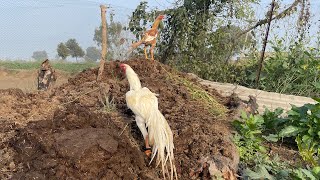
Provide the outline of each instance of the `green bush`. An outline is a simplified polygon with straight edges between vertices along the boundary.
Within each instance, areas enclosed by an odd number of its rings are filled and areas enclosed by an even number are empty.
[[[234,141],[238,148],[240,155],[242,170],[241,175],[246,179],[320,179],[320,100],[316,98],[317,102],[316,104],[306,104],[300,107],[292,106],[291,110],[287,112],[287,116],[281,117],[283,110],[279,108],[274,111],[266,110],[262,116],[258,115],[249,115],[242,113],[240,120],[235,120],[233,124],[237,132],[234,136]],[[284,138],[295,140],[297,148],[301,157],[307,164],[307,166],[293,166],[280,161],[278,157],[268,157],[267,150],[263,145],[264,141],[275,142],[283,139]]]
[[[272,44],[272,53],[265,59],[258,88],[262,90],[287,94],[299,95],[303,96],[316,97],[320,96],[320,61],[318,57],[320,57],[320,52],[317,48],[307,47],[301,42],[294,42],[287,46],[282,40],[276,40],[270,44]],[[235,62],[225,62],[218,58],[218,56],[212,56],[205,58],[196,58],[189,60],[183,55],[179,55],[180,59],[170,64],[182,71],[195,73],[201,78],[219,82],[239,84],[251,88],[256,88],[256,81],[255,83],[258,63],[260,56],[260,52],[252,52],[248,58]]]
[[[283,45],[283,41],[279,40],[274,43],[272,47],[274,52],[270,58],[266,59],[260,82],[260,89],[282,93],[298,95],[304,96],[315,97],[320,95],[320,78],[319,74],[320,70],[320,61],[316,58],[319,57],[319,51],[318,49],[306,47],[303,43],[293,43],[287,47]]]
[[[297,144],[300,154],[304,160],[313,166],[320,166],[320,103],[319,105],[320,100],[316,98],[317,102],[316,104],[306,104],[300,107],[292,106],[291,110],[287,112],[288,116],[282,118],[276,116],[280,115],[276,112],[272,112],[268,111],[264,114],[264,118],[269,120],[267,124],[268,128],[275,130],[273,136],[276,135],[278,139],[287,138],[293,138]]]
[[[240,164],[241,170],[240,174],[242,178],[247,179],[288,179],[292,171],[291,170],[289,165],[285,163],[281,162],[277,156],[273,157],[269,157],[267,154],[267,150],[263,143],[264,139],[263,138],[264,124],[265,124],[264,120],[262,116],[256,115],[250,115],[248,116],[243,112],[240,120],[234,120],[233,124],[237,131],[233,139],[237,147],[240,154]]]

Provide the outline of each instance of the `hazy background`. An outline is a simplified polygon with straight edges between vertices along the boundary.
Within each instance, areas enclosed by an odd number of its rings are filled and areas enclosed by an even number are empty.
[[[2,0],[0,6],[0,59],[31,59],[32,52],[44,50],[48,53],[49,58],[55,58],[57,53],[56,50],[58,43],[66,41],[71,38],[75,38],[84,50],[88,47],[96,44],[93,41],[94,29],[100,25],[100,4],[105,4],[109,6],[108,13],[114,12],[116,20],[124,24],[128,23],[129,16],[141,0],[121,0],[113,1],[91,0],[14,0]],[[172,7],[174,1],[170,0],[150,0],[148,5],[152,8],[156,7],[160,9]],[[256,6],[257,12],[257,18],[263,17],[269,6],[270,0],[262,0],[260,4]],[[320,7],[320,1],[316,0],[312,0],[311,9],[314,16],[311,21],[319,21],[319,13],[316,12]],[[314,24],[311,28],[311,34],[315,34],[320,26]],[[272,35],[283,34],[286,32],[274,30]],[[292,3],[292,0],[284,0],[283,3],[288,4]],[[294,21],[289,19],[287,24]]]

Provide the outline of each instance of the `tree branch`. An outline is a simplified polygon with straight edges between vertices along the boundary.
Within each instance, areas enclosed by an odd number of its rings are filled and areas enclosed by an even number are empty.
[[[284,18],[286,15],[290,14],[290,12],[302,1],[300,0],[295,0],[290,6],[277,15],[272,18],[271,21],[278,19]],[[241,32],[237,37],[241,36],[260,26],[265,24],[268,23],[268,18],[264,18],[266,19],[259,20],[256,24]]]
[[[260,61],[259,61],[257,74],[256,81],[256,88],[258,88],[259,84],[260,77],[262,69],[264,59],[265,55],[265,52],[267,44],[271,22],[273,18],[272,18],[275,5],[275,0],[272,0],[272,1],[269,13],[269,17],[267,21],[268,23],[265,36],[263,44],[263,48],[261,54]]]

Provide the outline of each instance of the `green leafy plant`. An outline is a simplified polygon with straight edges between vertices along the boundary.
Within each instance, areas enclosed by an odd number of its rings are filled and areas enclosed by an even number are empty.
[[[292,106],[291,110],[287,112],[288,116],[283,118],[276,117],[280,114],[276,112],[273,113],[269,111],[266,112],[265,117],[268,117],[270,119],[266,122],[269,122],[269,129],[273,129],[277,131],[276,132],[279,138],[293,138],[297,144],[300,154],[304,160],[313,166],[319,165],[320,139],[320,108],[319,99],[316,99],[318,103],[314,104],[306,104],[300,107]],[[270,117],[274,117],[273,121]]]
[[[292,172],[291,177],[295,179],[299,179],[304,180],[306,179],[315,180],[320,178],[320,167],[315,167],[317,168],[309,169],[301,168],[293,169]]]
[[[237,146],[240,153],[240,158],[242,159],[249,164],[253,163],[255,156],[257,152],[264,153],[266,152],[266,148],[262,145],[263,138],[262,140],[262,126],[264,122],[263,118],[262,117],[258,115],[254,116],[255,115],[249,115],[249,116],[244,112],[242,112],[241,116],[241,120],[236,120],[232,123],[238,132],[234,137],[234,141]]]
[[[318,150],[314,147],[317,145],[316,143],[311,141],[308,136],[304,136],[302,139],[300,136],[297,136],[296,141],[300,154],[305,161],[310,163],[313,166],[317,166],[318,162],[316,161],[319,159],[316,154],[320,152],[317,151],[320,150],[319,148]]]
[[[241,173],[243,178],[248,179],[311,179],[311,180],[320,178],[319,154],[320,153],[318,137],[319,139],[318,133],[312,133],[314,129],[318,128],[319,124],[312,124],[312,130],[310,130],[310,124],[308,124],[308,119],[318,122],[318,113],[319,103],[315,104],[316,105],[307,104],[301,107],[297,107],[293,106],[289,112],[287,117],[278,117],[283,114],[283,109],[279,108],[272,112],[268,110],[265,111],[264,115],[247,115],[246,113],[242,112],[240,120],[236,120],[232,123],[237,131],[233,139],[240,153],[240,158],[243,169]],[[294,138],[296,141],[301,157],[313,167],[308,166],[304,167],[295,167],[281,161],[277,156],[269,157],[266,149],[263,144],[265,140],[273,142],[285,137]],[[270,134],[270,132],[276,132],[276,134]],[[309,135],[316,135],[316,137],[312,137]]]
[[[255,163],[253,167],[248,167],[243,171],[243,175],[244,179],[271,179],[269,180],[278,179],[290,179],[290,176],[292,176],[292,170],[290,166],[286,163],[281,161],[278,156],[270,157],[269,157],[265,154],[257,153],[255,157],[254,163]]]
[[[267,149],[263,145],[263,139],[262,135],[264,128],[264,121],[262,116],[258,115],[248,115],[244,112],[242,112],[240,120],[234,120],[233,124],[237,131],[233,138],[234,141],[237,146],[240,153],[241,167],[242,165],[243,170],[240,175],[245,179],[286,179],[289,177],[290,171],[288,168],[289,166],[279,160],[277,156],[270,158],[267,154]]]

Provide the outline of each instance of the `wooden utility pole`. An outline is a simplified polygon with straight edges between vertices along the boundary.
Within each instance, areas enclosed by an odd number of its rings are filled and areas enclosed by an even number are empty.
[[[269,34],[270,27],[272,19],[274,7],[275,7],[275,0],[272,0],[271,7],[269,13],[269,15],[267,27],[265,37],[263,42],[263,46],[260,59],[258,66],[258,69],[256,79],[256,88],[258,88],[259,84],[260,77],[262,69],[265,53],[266,48],[267,44],[267,42]]]
[[[101,81],[102,78],[102,74],[104,70],[105,61],[106,61],[105,59],[107,51],[107,38],[106,17],[106,6],[104,5],[100,5],[101,13],[102,31],[102,43],[101,58],[99,68],[97,79],[98,82]]]

